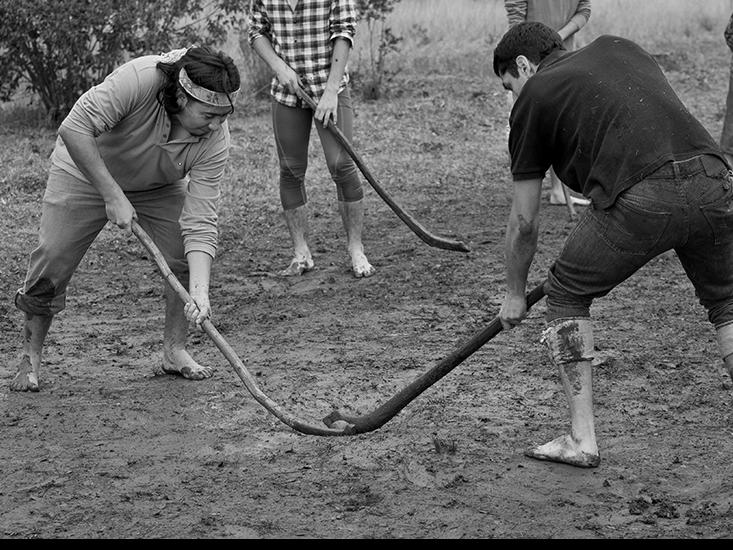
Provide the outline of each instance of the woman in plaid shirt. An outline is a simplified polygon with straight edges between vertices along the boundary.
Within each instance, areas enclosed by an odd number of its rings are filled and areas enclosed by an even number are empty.
[[[356,8],[353,0],[253,0],[250,6],[248,36],[250,45],[275,73],[271,84],[273,129],[280,165],[280,197],[285,219],[293,242],[294,256],[288,268],[282,271],[281,275],[299,275],[314,268],[314,262],[307,243],[307,220],[305,180],[308,158],[308,150],[313,117],[321,123],[316,125],[329,170],[336,187],[339,209],[346,233],[353,274],[357,277],[370,277],[375,271],[364,254],[362,242],[363,212],[363,189],[356,165],[327,128],[329,122],[335,124],[349,140],[353,136],[353,110],[348,86],[349,80],[347,61],[356,31]],[[311,96],[317,104],[315,112],[298,96],[303,92]]]

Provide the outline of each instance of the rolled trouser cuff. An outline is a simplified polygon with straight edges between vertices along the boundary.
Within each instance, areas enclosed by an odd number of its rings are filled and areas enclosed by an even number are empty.
[[[561,318],[549,322],[541,337],[540,341],[546,345],[551,359],[555,365],[561,365],[583,361],[594,361],[594,345],[591,318]]]
[[[65,293],[61,295],[39,298],[26,294],[25,290],[21,288],[15,293],[14,301],[16,308],[26,313],[34,315],[49,316],[55,315],[65,308]]]

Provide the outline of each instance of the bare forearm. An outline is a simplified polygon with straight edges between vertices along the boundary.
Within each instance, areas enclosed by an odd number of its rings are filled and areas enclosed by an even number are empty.
[[[275,72],[282,70],[288,66],[283,59],[277,55],[267,37],[260,36],[253,42],[252,47],[262,60]]]
[[[520,216],[511,219],[507,227],[505,249],[505,260],[507,283],[507,292],[518,297],[524,297],[529,270],[537,249],[538,235],[538,227],[536,223],[525,220]]]
[[[212,260],[210,255],[201,251],[192,251],[187,254],[187,259],[189,266],[189,292],[193,295],[197,294],[199,295],[204,294],[208,296],[210,283],[210,275]]]
[[[72,159],[81,172],[86,176],[89,181],[99,192],[107,204],[120,199],[124,194],[122,190],[110,173],[101,157],[94,137],[66,130],[62,126],[59,133]]]
[[[334,46],[331,61],[330,71],[326,87],[327,90],[337,92],[347,64],[349,54],[351,49],[351,45],[349,41],[343,38],[336,38],[334,41]]]
[[[558,33],[563,41],[576,33],[586,25],[587,19],[584,15],[580,14],[575,14],[558,32]]]

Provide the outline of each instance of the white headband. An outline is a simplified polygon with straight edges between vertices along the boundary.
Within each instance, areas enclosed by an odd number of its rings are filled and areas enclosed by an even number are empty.
[[[197,100],[207,104],[219,107],[233,107],[240,90],[240,88],[230,93],[220,92],[213,91],[200,86],[192,82],[184,68],[182,67],[179,73],[179,82],[183,89],[190,95]]]

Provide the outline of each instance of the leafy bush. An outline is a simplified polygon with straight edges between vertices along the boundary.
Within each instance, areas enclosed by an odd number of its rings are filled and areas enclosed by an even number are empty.
[[[223,42],[229,26],[243,24],[247,0],[108,0],[0,0],[0,100],[8,101],[21,87],[37,94],[51,122],[57,123],[66,115],[78,97],[91,86],[99,82],[121,62],[135,56],[161,52],[190,45],[211,45]]]
[[[382,95],[384,83],[391,75],[385,64],[387,54],[398,51],[398,45],[402,38],[394,35],[391,29],[387,24],[387,16],[393,11],[394,7],[400,0],[356,0],[357,11],[361,22],[366,25],[368,46],[367,50],[369,56],[366,73],[358,75],[361,77],[360,88],[365,99],[377,99]]]

